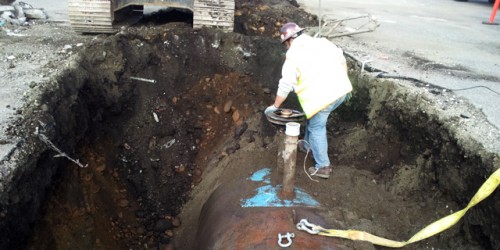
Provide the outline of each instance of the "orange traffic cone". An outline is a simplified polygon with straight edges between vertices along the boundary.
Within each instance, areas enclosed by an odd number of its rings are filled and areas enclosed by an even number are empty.
[[[483,24],[496,25],[498,25],[498,23],[495,23],[494,20],[496,13],[500,5],[500,0],[496,0],[492,10],[492,13],[488,22],[483,21]]]

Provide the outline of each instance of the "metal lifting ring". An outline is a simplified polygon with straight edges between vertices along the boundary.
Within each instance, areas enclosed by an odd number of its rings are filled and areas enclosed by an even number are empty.
[[[284,248],[289,247],[292,243],[292,238],[294,238],[295,237],[294,233],[290,233],[288,232],[284,235],[283,236],[280,232],[278,235],[279,239],[278,240],[278,244],[279,246]],[[287,239],[287,243],[282,243],[282,241],[284,238]]]

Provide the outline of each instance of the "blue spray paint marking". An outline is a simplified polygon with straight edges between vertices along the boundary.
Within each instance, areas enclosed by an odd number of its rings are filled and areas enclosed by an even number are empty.
[[[263,179],[267,176],[269,176],[271,169],[269,168],[264,168],[254,173],[250,178],[251,181],[257,182],[262,181],[266,183],[270,183],[270,179],[269,178],[265,179]]]
[[[266,185],[256,188],[257,194],[249,199],[241,199],[241,207],[280,207],[303,206],[319,206],[319,203],[315,200],[309,195],[299,188],[295,188],[295,200],[281,200],[278,196],[278,192],[282,186],[280,185],[274,187],[271,185]],[[254,173],[250,179],[255,182],[259,182],[270,183],[270,177],[269,179],[270,170],[269,168],[265,168]]]

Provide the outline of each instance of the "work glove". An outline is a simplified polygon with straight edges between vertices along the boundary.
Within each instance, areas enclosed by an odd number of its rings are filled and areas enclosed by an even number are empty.
[[[274,105],[270,105],[272,106],[267,107],[264,112],[266,116],[267,115],[270,113],[275,112],[278,108],[277,109]]]

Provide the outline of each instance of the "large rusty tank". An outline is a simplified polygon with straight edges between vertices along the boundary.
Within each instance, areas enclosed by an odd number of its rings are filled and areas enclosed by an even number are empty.
[[[323,216],[325,209],[310,196],[299,188],[295,188],[295,198],[289,200],[281,199],[279,194],[282,190],[281,186],[268,183],[264,180],[260,182],[249,180],[239,180],[234,182],[221,185],[210,197],[204,205],[199,218],[195,249],[201,250],[224,249],[249,249],[256,250],[281,249],[285,248],[298,250],[307,249],[325,250],[346,249],[336,238],[316,236],[297,229],[297,225],[303,218],[317,225],[328,226]],[[252,193],[252,189],[256,195],[249,197],[241,194]]]
[[[194,248],[199,250],[226,249],[260,249],[264,250],[273,249],[346,249],[336,238],[324,237],[316,237],[304,231],[298,225],[304,219],[318,225],[327,226],[324,219],[325,209],[314,198],[301,188],[294,185],[297,143],[300,126],[297,122],[287,122],[285,135],[281,134],[278,135],[283,145],[279,150],[277,166],[273,168],[263,168],[253,173],[250,178],[230,181],[220,185],[210,196],[204,204],[199,218],[196,239],[197,244]],[[271,120],[275,125],[283,122]]]
[[[233,0],[219,0],[215,1],[211,0],[68,0],[68,14],[71,25],[76,32],[81,33],[114,33],[118,31],[115,23],[121,19],[128,19],[132,17],[141,17],[143,9],[145,5],[175,8],[188,10],[193,12],[193,28],[200,28],[204,26],[216,27],[229,32],[233,32],[234,22],[234,14],[235,4]]]

